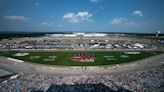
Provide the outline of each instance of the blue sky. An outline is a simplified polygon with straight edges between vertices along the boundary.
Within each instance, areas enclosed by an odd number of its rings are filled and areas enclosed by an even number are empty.
[[[153,33],[157,31],[162,31],[160,32],[164,33],[164,10],[163,12],[164,6],[164,0],[0,0],[0,31],[44,31],[49,32],[47,31],[53,32],[70,31],[77,32],[75,31],[90,32],[136,32]]]

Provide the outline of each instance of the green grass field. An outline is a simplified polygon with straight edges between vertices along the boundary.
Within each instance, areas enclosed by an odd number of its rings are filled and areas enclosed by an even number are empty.
[[[84,52],[87,53],[93,54],[95,59],[94,62],[80,62],[71,60],[73,54],[74,55],[80,52],[27,52],[31,54],[24,56],[15,56],[16,53],[21,53],[17,51],[12,51],[10,52],[0,52],[0,55],[17,59],[29,62],[42,64],[53,65],[70,66],[91,66],[108,65],[117,64],[129,62],[135,61],[141,59],[155,55],[162,53],[163,52],[147,52],[143,51],[139,53],[141,54],[127,54],[122,51],[112,52]],[[55,60],[51,61],[45,61],[45,59],[49,59],[49,56],[56,56]],[[125,57],[122,57],[123,56]],[[38,58],[35,58],[36,57]]]

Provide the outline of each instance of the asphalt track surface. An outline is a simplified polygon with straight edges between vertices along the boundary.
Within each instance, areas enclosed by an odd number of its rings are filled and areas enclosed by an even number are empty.
[[[114,65],[98,66],[86,66],[88,67],[82,66],[61,66],[49,65],[37,64],[26,62],[22,62],[24,63],[14,61],[9,59],[6,57],[0,56],[0,67],[14,72],[17,73],[41,73],[45,74],[60,75],[70,76],[75,75],[81,75],[79,76],[86,75],[97,75],[116,74],[128,72],[132,72],[136,71],[143,70],[158,66],[159,65],[164,65],[164,54],[159,54],[161,55],[154,56],[140,60],[131,62],[130,63],[118,64]]]

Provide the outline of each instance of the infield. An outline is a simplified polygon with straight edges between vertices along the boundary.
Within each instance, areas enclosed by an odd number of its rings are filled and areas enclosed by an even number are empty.
[[[130,52],[124,51],[115,51],[109,52],[101,51],[97,52],[99,51],[91,52],[27,52],[9,51],[11,52],[7,51],[9,52],[1,52],[0,55],[17,59],[29,62],[43,64],[52,65],[69,66],[93,66],[108,65],[124,63],[130,62],[145,58],[156,55],[161,53],[163,52],[155,51],[128,51]],[[16,55],[18,54],[22,54],[20,53],[24,54],[25,53],[29,53],[25,55]],[[76,58],[75,60],[73,59]],[[90,61],[87,61],[88,60]]]

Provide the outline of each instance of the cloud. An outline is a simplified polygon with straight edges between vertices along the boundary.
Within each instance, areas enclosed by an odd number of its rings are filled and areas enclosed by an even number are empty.
[[[16,20],[26,20],[28,18],[24,16],[4,16],[5,19]]]
[[[123,18],[113,18],[113,20],[109,23],[114,24],[123,24],[128,21],[126,20],[128,19]]]
[[[66,13],[63,17],[63,19],[65,19],[69,21],[69,22],[76,23],[84,21],[92,22],[93,21],[89,18],[92,17],[92,14],[89,14],[89,12],[78,12],[77,14],[72,12],[68,12],[70,13]]]
[[[66,13],[63,17],[63,19],[65,19],[69,21],[70,22],[74,22],[75,23],[79,22],[78,18],[77,18],[76,14],[75,14],[71,12],[70,13]]]
[[[143,16],[143,12],[138,10],[137,10],[133,12],[133,16],[134,15],[142,17]]]
[[[88,13],[89,12],[78,12],[77,16],[82,17],[91,17],[93,15]]]
[[[137,22],[129,21],[125,24],[130,26],[133,25],[133,26],[138,24],[135,23]]]
[[[93,3],[98,2],[98,0],[89,0]]]
[[[123,18],[113,18],[111,22],[109,23],[113,24],[117,24],[115,25],[120,24],[132,25],[136,25],[136,23],[132,21],[127,20],[129,19]]]
[[[52,22],[43,22],[39,25],[46,26],[51,26],[55,24]]]

